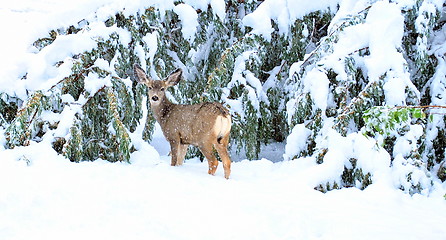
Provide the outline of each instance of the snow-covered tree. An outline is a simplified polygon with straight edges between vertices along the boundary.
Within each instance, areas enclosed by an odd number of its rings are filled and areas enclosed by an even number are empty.
[[[443,1],[433,0],[402,1],[340,0],[320,1],[232,0],[147,1],[144,5],[112,10],[106,6],[74,24],[53,30],[33,43],[34,62],[15,79],[25,89],[0,92],[0,125],[6,136],[5,147],[27,146],[33,141],[50,140],[55,150],[72,161],[92,161],[99,158],[111,161],[129,161],[131,152],[136,150],[134,132],[141,128],[139,137],[151,142],[155,121],[147,105],[145,87],[135,82],[131,70],[134,63],[140,64],[153,79],[161,79],[179,67],[184,71],[184,80],[170,92],[171,101],[187,104],[208,101],[220,101],[229,108],[233,117],[232,145],[245,150],[248,159],[257,159],[262,144],[286,140],[284,160],[313,159],[323,171],[315,188],[323,191],[345,187],[365,188],[372,183],[388,181],[408,193],[427,192],[440,180],[446,181],[444,100],[446,68],[445,62]],[[198,152],[190,151],[189,157]]]
[[[37,56],[44,58],[49,55],[52,59],[45,62],[50,70],[57,73],[51,81],[53,85],[39,84],[43,77],[32,73],[24,75],[22,80],[35,84],[24,99],[2,92],[2,124],[6,129],[8,147],[25,146],[31,141],[36,141],[51,129],[58,129],[54,135],[54,149],[74,161],[94,160],[98,158],[114,161],[127,161],[133,149],[129,133],[134,132],[142,117],[143,109],[148,107],[141,105],[146,93],[146,89],[132,81],[131,66],[135,63],[141,64],[154,79],[162,78],[175,69],[182,68],[185,73],[185,80],[171,94],[176,102],[189,103],[204,101],[223,101],[230,107],[234,117],[233,141],[245,149],[249,158],[256,158],[260,148],[260,142],[267,142],[271,136],[268,130],[272,125],[268,117],[278,113],[279,104],[270,107],[267,91],[276,88],[272,85],[264,90],[262,85],[266,80],[271,64],[264,66],[267,58],[267,51],[273,51],[262,45],[263,39],[247,33],[241,21],[245,14],[253,11],[259,4],[255,1],[213,1],[202,3],[187,1],[183,3],[156,3],[131,13],[124,11],[106,15],[98,13],[95,17],[83,20],[74,25],[51,31],[48,36],[38,39],[34,44]],[[150,111],[145,120],[144,139],[150,140],[154,124]],[[278,137],[285,134],[276,129]],[[57,122],[57,116],[67,122]],[[280,94],[274,97],[280,99]]]
[[[428,51],[434,30],[443,24],[438,21],[443,5],[432,1],[421,1],[411,4],[381,1],[347,1],[342,4],[330,24],[328,34],[321,39],[316,49],[302,61],[296,63],[290,70],[290,85],[293,90],[293,95],[287,105],[289,120],[292,130],[287,146],[286,158],[291,159],[303,156],[313,156],[317,162],[330,169],[328,174],[321,179],[321,183],[317,188],[323,191],[341,187],[355,186],[363,188],[374,182],[383,181],[383,172],[390,170],[394,186],[411,193],[426,191],[432,186],[435,173],[441,160],[437,159],[435,164],[424,155],[435,150],[443,152],[442,143],[433,146],[432,124],[443,115],[437,115],[439,109],[431,110],[431,107],[420,107],[421,102],[428,103],[428,93],[435,63]],[[444,106],[442,103],[432,105]]]

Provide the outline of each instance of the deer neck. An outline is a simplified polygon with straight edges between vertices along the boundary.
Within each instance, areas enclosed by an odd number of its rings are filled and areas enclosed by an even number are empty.
[[[151,104],[151,108],[155,118],[161,126],[162,125],[163,125],[168,117],[169,114],[175,105],[171,102],[165,97],[161,99],[159,104],[155,105]]]

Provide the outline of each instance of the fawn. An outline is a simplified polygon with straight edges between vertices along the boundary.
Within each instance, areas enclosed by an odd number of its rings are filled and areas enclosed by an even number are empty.
[[[171,165],[174,166],[182,165],[189,145],[197,146],[207,160],[209,165],[208,173],[214,176],[218,165],[218,161],[214,154],[214,148],[222,160],[225,178],[228,180],[230,173],[231,160],[227,148],[229,143],[229,139],[231,127],[231,116],[228,110],[221,104],[217,102],[208,102],[190,105],[175,104],[168,100],[166,96],[166,91],[169,87],[174,86],[181,80],[183,70],[179,69],[170,74],[165,80],[153,80],[148,77],[145,72],[139,65],[134,64],[134,73],[140,83],[145,84],[148,88],[150,106],[156,120],[160,125],[163,133],[165,137],[170,144],[171,150]]]

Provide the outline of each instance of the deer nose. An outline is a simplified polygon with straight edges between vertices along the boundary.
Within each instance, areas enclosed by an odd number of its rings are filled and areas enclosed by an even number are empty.
[[[154,101],[158,101],[160,99],[156,96],[153,96],[152,99]]]

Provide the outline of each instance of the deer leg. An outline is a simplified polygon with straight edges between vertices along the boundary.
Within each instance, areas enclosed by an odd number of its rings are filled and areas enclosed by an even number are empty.
[[[171,151],[171,166],[175,166],[177,165],[178,153],[180,143],[176,141],[170,141]]]
[[[215,175],[216,170],[218,165],[218,161],[214,155],[212,145],[210,146],[199,147],[200,150],[206,158],[208,162],[209,166],[208,174]]]
[[[178,166],[182,165],[187,152],[188,148],[189,145],[185,144],[179,144],[178,151],[177,161],[176,165]]]
[[[224,141],[224,140],[220,143],[215,144],[215,147],[222,161],[224,170],[225,178],[228,179],[231,171],[230,169],[231,165],[231,161],[227,148],[227,142],[226,144],[224,143],[228,141]]]

